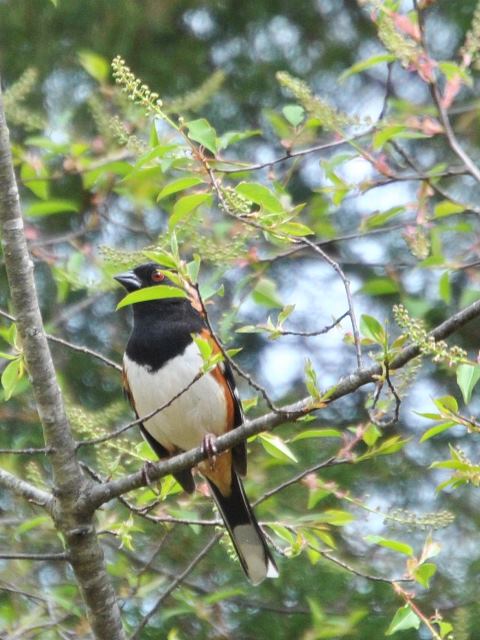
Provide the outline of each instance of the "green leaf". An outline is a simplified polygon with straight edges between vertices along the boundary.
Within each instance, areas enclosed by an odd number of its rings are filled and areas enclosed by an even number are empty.
[[[396,60],[396,57],[392,54],[382,54],[373,56],[354,64],[345,71],[340,75],[339,80],[341,82],[353,75],[359,73],[379,64],[384,63],[392,62]]]
[[[388,278],[375,278],[366,282],[365,285],[360,289],[363,293],[371,295],[389,295],[394,294],[399,292],[399,287],[397,283],[392,280]]]
[[[373,135],[372,145],[375,150],[380,150],[389,141],[393,139],[421,139],[429,137],[427,134],[416,131],[412,131],[403,125],[388,125]]]
[[[369,338],[375,342],[381,344],[385,343],[385,332],[383,327],[377,319],[369,315],[365,314],[361,316],[360,323],[360,328],[361,332],[365,337]]]
[[[374,213],[363,220],[361,226],[361,230],[366,229],[367,230],[381,226],[393,218],[402,213],[406,210],[404,206],[396,206],[384,211]]]
[[[236,186],[235,189],[238,193],[253,202],[263,207],[265,210],[276,213],[283,212],[283,206],[277,197],[265,186],[261,184],[243,182]]]
[[[175,180],[166,185],[160,192],[156,200],[159,201],[167,196],[186,189],[193,186],[203,183],[203,180],[197,176],[187,176]]]
[[[303,107],[299,105],[291,104],[283,107],[282,112],[287,121],[294,127],[296,127],[304,120],[305,116],[305,111]]]
[[[462,394],[465,404],[470,402],[473,390],[480,378],[480,365],[461,364],[457,368],[456,374],[457,382]]]
[[[451,80],[458,76],[469,86],[473,86],[473,81],[467,69],[466,69],[451,61],[441,61],[438,63],[438,67],[448,80]]]
[[[310,429],[302,432],[292,438],[291,442],[295,442],[306,439],[315,438],[323,438],[328,437],[343,438],[343,433],[339,430],[331,428],[325,428],[323,429]]]
[[[55,199],[51,199],[46,201],[34,203],[27,207],[25,211],[25,215],[34,217],[35,216],[42,216],[70,212],[79,212],[79,206],[74,202],[69,200]]]
[[[173,257],[169,253],[160,251],[142,251],[143,255],[150,260],[159,264],[166,267],[172,268],[178,270],[178,264]]]
[[[29,189],[32,193],[44,201],[48,198],[50,186],[49,181],[44,178],[48,178],[48,173],[44,167],[35,168],[29,163],[26,162],[22,164],[20,174],[21,179],[25,187]]]
[[[435,426],[426,431],[421,437],[420,442],[424,442],[429,439],[451,428],[457,424],[453,421],[449,421]]]
[[[343,510],[337,509],[328,509],[318,515],[318,522],[321,522],[340,527],[344,526],[350,523],[355,520],[355,516],[349,512]]]
[[[262,135],[262,131],[258,129],[254,130],[238,131],[229,131],[221,135],[218,142],[219,142],[218,146],[219,150],[224,149],[236,143],[252,137]]]
[[[0,351],[0,358],[2,358],[12,361],[10,360],[14,360],[18,358],[18,355],[15,355]]]
[[[252,299],[258,304],[270,308],[283,308],[283,304],[278,294],[276,282],[267,278],[261,278],[256,285],[252,292]]]
[[[284,461],[297,463],[298,461],[296,457],[292,451],[280,437],[270,433],[263,433],[259,435],[259,437],[265,450],[272,456],[276,458]]]
[[[110,63],[102,56],[94,52],[85,50],[79,52],[78,56],[81,65],[85,70],[90,75],[100,83],[104,83],[108,78],[110,71]]]
[[[42,525],[46,525],[48,529],[52,524],[51,519],[47,516],[38,516],[29,519],[25,521],[17,527],[15,529],[15,539],[23,534],[28,532],[37,527],[41,527]]]
[[[213,199],[210,193],[200,193],[198,194],[192,194],[181,197],[175,204],[168,223],[169,229],[173,229],[178,223],[184,220],[198,208],[202,204]]]
[[[420,619],[417,614],[413,611],[409,605],[405,605],[397,610],[385,634],[386,635],[392,635],[396,632],[412,628],[417,629],[420,627]]]
[[[185,123],[189,133],[188,137],[204,146],[208,150],[215,155],[218,150],[218,141],[215,129],[210,124],[205,118],[195,120]]]
[[[10,399],[14,391],[17,384],[23,376],[23,363],[21,358],[17,358],[14,360],[10,361],[3,371],[1,378],[1,383],[5,393],[5,401]]]
[[[132,167],[129,163],[122,161],[112,161],[104,164],[91,170],[86,171],[83,175],[82,178],[84,188],[88,190],[92,188],[97,182],[103,178],[109,178],[112,176],[126,176],[132,172]]]
[[[373,424],[369,424],[362,437],[363,440],[368,447],[372,447],[376,443],[378,439],[382,434],[380,430]]]
[[[307,226],[301,223],[295,222],[285,222],[276,227],[275,226],[275,230],[289,235],[296,236],[305,236],[314,234],[314,231]]]
[[[456,399],[452,396],[445,396],[433,400],[438,409],[443,412],[449,412],[458,413],[458,404]]]
[[[452,294],[452,289],[450,279],[450,275],[448,271],[445,271],[441,276],[439,280],[439,292],[440,296],[445,303],[448,304],[451,302]]]
[[[414,553],[413,548],[409,545],[405,543],[398,541],[389,539],[376,535],[368,535],[363,538],[368,542],[375,544],[398,552],[413,558]]]
[[[434,207],[434,217],[437,218],[444,217],[463,212],[467,207],[459,203],[453,202],[450,200],[443,200]]]
[[[186,292],[179,288],[167,285],[157,285],[138,290],[128,294],[118,303],[116,308],[117,310],[126,306],[140,302],[162,299],[177,298],[188,298]]]
[[[58,0],[50,0],[51,2],[54,6],[56,9],[58,6]]]

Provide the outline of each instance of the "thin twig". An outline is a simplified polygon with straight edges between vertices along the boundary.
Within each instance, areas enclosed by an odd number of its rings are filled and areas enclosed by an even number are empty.
[[[392,584],[394,590],[414,612],[418,617],[425,625],[431,633],[434,640],[442,640],[441,637],[433,626],[429,619],[418,607],[414,601],[412,596],[401,587],[398,580],[392,583]]]
[[[344,561],[332,555],[328,552],[320,549],[309,543],[308,547],[317,552],[323,557],[335,564],[341,567],[350,573],[370,581],[385,583],[392,585],[392,584],[402,582],[411,582],[411,579],[390,579],[362,572],[356,569]]]
[[[309,246],[312,250],[320,255],[336,272],[342,281],[345,291],[349,311],[348,314],[350,319],[354,341],[358,369],[362,368],[363,364],[360,340],[360,334],[354,308],[353,299],[350,286],[350,282],[343,271],[339,264],[334,260],[320,247],[318,245],[307,238],[304,237],[297,240],[297,244],[303,244]]]
[[[105,364],[121,372],[122,368],[120,365],[101,354],[89,348],[72,343],[66,340],[50,334],[45,333],[47,340],[59,344],[68,348],[91,356],[101,361]],[[0,309],[0,316],[6,318],[12,322],[16,322],[16,318],[12,315],[3,310]]]
[[[273,160],[262,163],[240,165],[239,168],[231,169],[220,167],[215,167],[218,171],[224,174],[230,174],[253,171],[264,169],[289,160],[301,157],[354,142],[371,134],[373,130],[370,130],[349,138],[338,140],[316,145],[306,149],[295,151],[291,151]],[[234,161],[222,160],[221,163],[229,163],[233,164]]]
[[[294,336],[307,337],[312,337],[322,335],[327,333],[337,326],[346,317],[350,315],[348,310],[338,318],[334,322],[320,330],[309,332],[295,331],[279,329],[278,332],[283,336],[290,335]]]
[[[12,586],[5,583],[0,583],[0,590],[18,596],[22,596],[29,599],[36,600],[46,603],[47,599],[43,597],[27,592],[21,590],[16,586]]]
[[[8,455],[13,454],[19,455],[18,454],[34,455],[37,454],[48,454],[53,452],[56,450],[52,447],[46,447],[42,448],[34,448],[12,449],[0,449],[0,454],[4,454]]]
[[[4,553],[0,552],[0,560],[13,560],[15,559],[20,560],[45,561],[69,561],[69,555],[63,552],[57,553]]]
[[[158,598],[147,614],[144,617],[130,637],[129,640],[138,640],[141,636],[140,634],[151,618],[153,616],[164,601],[192,572],[200,562],[220,539],[223,535],[223,531],[214,535],[202,549],[192,560],[188,565],[172,582],[169,586]]]

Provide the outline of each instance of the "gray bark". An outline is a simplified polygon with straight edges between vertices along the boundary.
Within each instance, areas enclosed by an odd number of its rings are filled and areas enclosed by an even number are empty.
[[[48,345],[40,312],[33,273],[33,264],[29,254],[24,233],[18,190],[11,158],[9,133],[4,115],[3,102],[0,88],[0,226],[5,264],[10,289],[11,301],[16,318],[18,334],[21,339],[23,354],[33,390],[46,445],[50,451],[49,455],[54,485],[52,501],[46,499],[42,492],[35,493],[27,484],[21,485],[10,478],[11,489],[30,497],[48,503],[56,526],[66,540],[68,556],[77,579],[86,605],[89,619],[97,640],[124,640],[119,611],[113,589],[106,573],[103,552],[98,542],[93,521],[94,511],[89,505],[90,481],[84,477],[75,455],[75,442],[68,423],[62,397]]]

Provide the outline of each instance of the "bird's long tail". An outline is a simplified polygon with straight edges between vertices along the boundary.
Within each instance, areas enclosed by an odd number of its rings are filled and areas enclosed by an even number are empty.
[[[223,495],[213,482],[207,479],[214,499],[229,533],[243,569],[248,579],[255,585],[260,583],[266,578],[273,578],[278,577],[278,570],[268,547],[266,541],[246,496],[241,481],[233,469],[231,491],[228,496]]]

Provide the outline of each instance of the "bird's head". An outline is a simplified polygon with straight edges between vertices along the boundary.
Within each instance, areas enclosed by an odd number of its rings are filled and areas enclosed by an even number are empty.
[[[159,264],[153,262],[149,262],[140,265],[131,270],[119,274],[113,277],[130,293],[150,286],[161,285],[176,286],[166,275]]]

